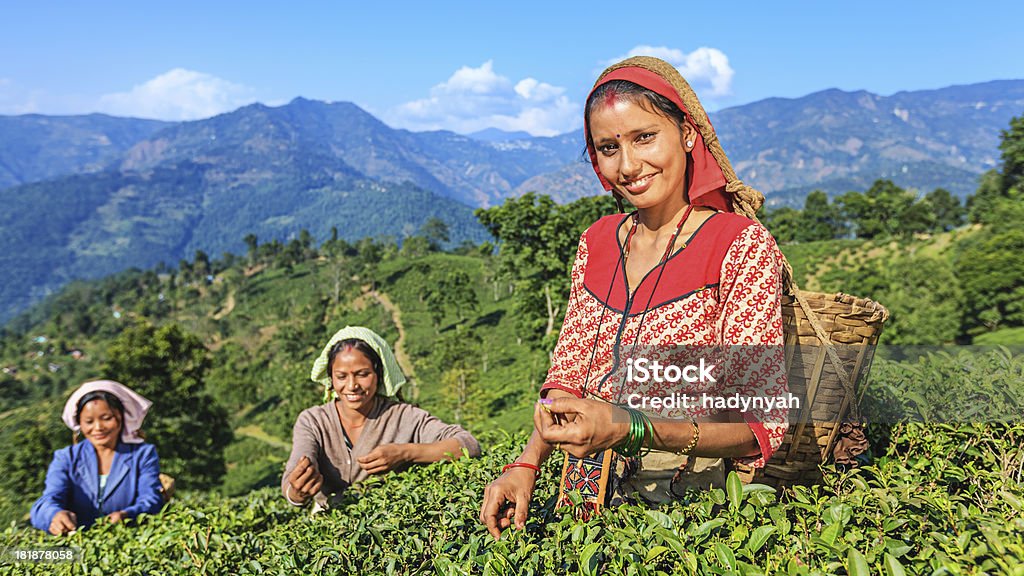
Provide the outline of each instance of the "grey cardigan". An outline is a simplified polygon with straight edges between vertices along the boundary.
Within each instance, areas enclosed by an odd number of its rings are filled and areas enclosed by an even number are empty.
[[[324,478],[323,486],[313,500],[322,508],[328,507],[330,500],[351,485],[367,478],[368,474],[359,465],[356,459],[372,451],[377,446],[394,443],[431,443],[456,438],[472,458],[481,454],[479,442],[461,426],[447,424],[418,407],[380,397],[351,449],[346,444],[344,432],[334,402],[305,409],[298,417],[293,430],[292,450],[281,483],[282,493],[287,496],[288,477],[303,456],[307,456]]]

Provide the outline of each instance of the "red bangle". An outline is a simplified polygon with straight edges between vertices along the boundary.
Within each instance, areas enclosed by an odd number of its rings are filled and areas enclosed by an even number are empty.
[[[541,474],[541,470],[539,466],[532,464],[524,462],[520,462],[516,461],[506,465],[502,469],[503,474],[511,468],[520,467],[531,469],[535,472],[535,476],[539,478]]]

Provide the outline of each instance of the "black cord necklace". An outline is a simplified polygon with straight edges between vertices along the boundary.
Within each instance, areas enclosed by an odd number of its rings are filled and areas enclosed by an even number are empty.
[[[602,303],[603,307],[594,339],[591,356],[583,383],[582,396],[587,397],[589,390],[589,380],[595,359],[602,326],[607,311],[610,307],[609,301],[611,292],[614,286],[619,266],[623,271],[624,277],[630,251],[631,241],[638,227],[639,221],[639,212],[634,212],[632,216],[633,222],[625,240],[625,244],[612,277],[606,297]],[[669,258],[673,252],[679,235],[684,224],[692,211],[692,205],[688,205],[678,223],[674,232],[658,265],[659,269],[657,277],[645,304],[630,352],[630,358],[632,358],[638,344],[644,321],[655,293],[662,277]],[[625,388],[623,381],[616,399],[616,404],[620,401]],[[628,322],[628,309],[624,314],[623,322]],[[633,291],[634,295],[643,282],[642,280]],[[628,277],[626,277],[626,286],[629,291]]]

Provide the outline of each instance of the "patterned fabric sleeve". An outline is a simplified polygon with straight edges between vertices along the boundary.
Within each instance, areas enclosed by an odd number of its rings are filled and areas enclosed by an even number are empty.
[[[587,320],[585,312],[580,304],[584,291],[584,275],[588,254],[586,232],[580,238],[577,254],[572,267],[570,294],[562,327],[554,350],[551,357],[551,365],[540,393],[543,397],[548,390],[556,389],[568,392],[578,397],[582,395],[586,353],[582,348],[582,342],[593,340],[591,335],[588,339],[584,334]]]
[[[729,394],[737,393],[748,398],[777,398],[788,393],[784,360],[781,308],[781,254],[771,234],[762,226],[755,223],[743,230],[732,243],[722,264],[720,287],[720,297],[722,302],[721,327],[722,343],[729,348]],[[785,405],[770,408],[753,406],[743,414],[757,440],[762,454],[735,460],[755,467],[762,467],[781,444],[786,431],[788,410]]]

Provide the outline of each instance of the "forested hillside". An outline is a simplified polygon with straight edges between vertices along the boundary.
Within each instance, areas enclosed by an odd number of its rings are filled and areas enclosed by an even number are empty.
[[[18,116],[0,116],[0,189],[77,173],[87,173],[101,171],[132,147],[171,123],[166,122],[133,118],[120,118],[99,114],[76,116],[44,116],[37,113]]]
[[[304,229],[323,239],[333,225],[349,241],[378,236],[409,237],[430,217],[442,218],[450,227],[451,245],[486,239],[469,212],[476,207],[492,207],[530,192],[546,194],[563,203],[602,192],[585,157],[581,130],[552,137],[466,136],[447,131],[413,132],[392,128],[352,103],[297,99],[277,108],[255,103],[205,120],[171,123],[93,115],[77,117],[17,116],[0,118],[0,235],[0,264],[9,276],[0,287],[0,323],[7,320],[73,279],[96,278],[135,266],[143,268],[193,257],[197,249],[213,255],[241,251],[246,234],[286,243]],[[974,191],[980,174],[997,166],[999,132],[1024,106],[1024,81],[1009,80],[887,95],[830,90],[792,99],[773,98],[716,112],[710,116],[741,179],[768,194],[768,205],[798,207],[816,189],[834,197],[852,190],[866,190],[880,177],[920,195],[941,187],[960,199]]]

